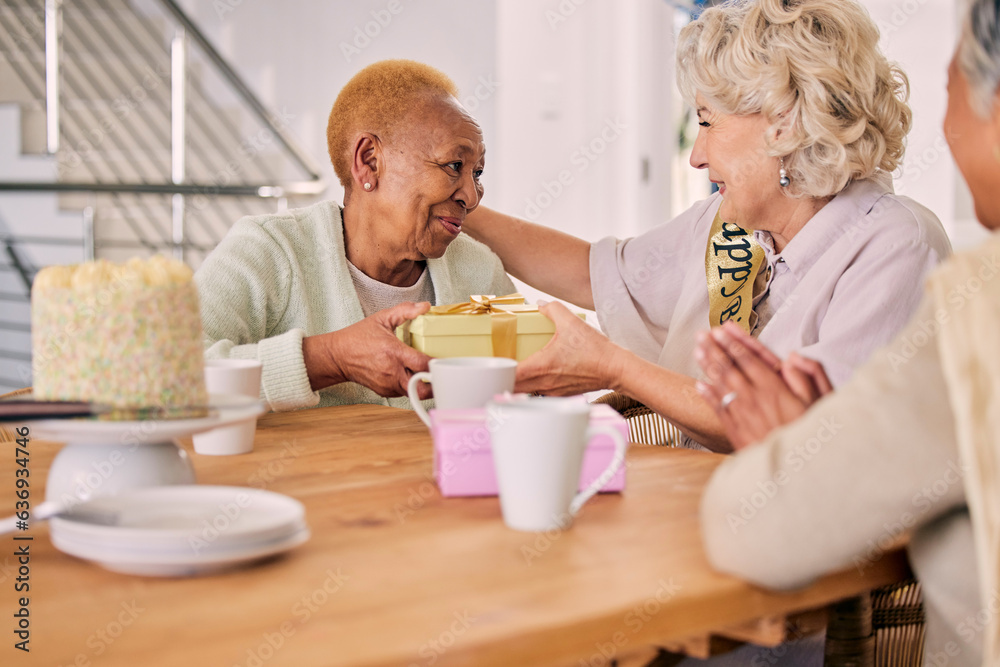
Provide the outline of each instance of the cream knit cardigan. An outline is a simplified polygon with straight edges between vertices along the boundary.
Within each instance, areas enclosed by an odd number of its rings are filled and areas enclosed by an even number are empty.
[[[311,390],[302,354],[302,337],[336,331],[364,318],[347,264],[340,205],[330,200],[277,214],[246,217],[238,221],[194,275],[200,296],[207,358],[259,358],[263,367],[261,396],[275,412],[306,407],[363,403],[410,407],[406,397],[387,399],[356,383],[342,383],[315,393]],[[434,287],[435,304],[444,304],[467,300],[471,294],[505,294],[515,291],[498,258],[488,248],[463,234],[453,241],[443,257],[426,261]]]
[[[965,469],[969,470],[965,480],[966,492],[973,528],[983,611],[988,612],[983,635],[983,666],[1000,666],[1000,617],[996,606],[1000,595],[1000,357],[997,353],[997,341],[1000,336],[1000,273],[997,269],[1000,252],[1000,233],[994,232],[985,242],[973,250],[957,255],[930,279],[929,285],[935,299],[940,327],[938,342],[952,410],[955,416],[958,447]]]

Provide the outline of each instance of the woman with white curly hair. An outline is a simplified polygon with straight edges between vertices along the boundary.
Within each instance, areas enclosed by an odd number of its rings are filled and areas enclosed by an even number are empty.
[[[699,348],[710,383],[705,389],[740,451],[716,469],[701,504],[702,531],[708,556],[718,569],[773,588],[798,587],[826,573],[850,567],[866,568],[883,555],[879,547],[907,534],[909,562],[922,587],[926,619],[924,665],[936,667],[994,667],[1000,664],[1000,362],[996,350],[1000,315],[1000,0],[968,1],[958,45],[950,67],[944,132],[956,163],[971,191],[977,220],[992,233],[980,246],[951,258],[928,280],[924,301],[909,324],[844,386],[813,406],[777,372],[783,362],[730,324],[702,337]],[[775,478],[786,480],[778,494],[748,523],[739,516],[741,500]],[[840,424],[805,466],[795,452],[831,419]],[[739,397],[723,408],[718,397],[735,392]]]
[[[467,221],[464,229],[496,251],[508,272],[543,291],[584,308],[595,309],[608,339],[586,326],[557,302],[541,308],[557,324],[557,334],[544,350],[518,365],[518,390],[565,394],[611,388],[642,402],[678,426],[687,439],[723,452],[731,448],[713,408],[694,390],[698,367],[691,355],[698,333],[731,320],[784,356],[794,352],[803,367],[822,362],[835,386],[846,380],[873,350],[891,340],[917,307],[924,278],[951,250],[944,231],[934,214],[912,200],[893,194],[890,173],[900,165],[911,120],[906,76],[878,50],[879,31],[863,7],[853,0],[742,0],[711,8],[681,31],[676,66],[680,90],[697,111],[700,128],[690,159],[692,167],[706,170],[719,191],[672,220],[630,240],[608,238],[592,243],[480,207]]]

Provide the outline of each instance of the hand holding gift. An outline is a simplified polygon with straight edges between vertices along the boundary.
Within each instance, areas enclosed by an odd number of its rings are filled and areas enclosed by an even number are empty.
[[[607,388],[616,388],[621,372],[620,354],[623,350],[603,334],[574,315],[562,303],[554,302],[539,306],[541,314],[551,319],[556,330],[550,341],[536,354],[519,364],[515,389],[520,392],[536,392],[548,395],[569,395]]]
[[[381,397],[406,396],[408,380],[414,373],[427,370],[428,357],[401,344],[393,334],[397,327],[427,311],[429,304],[405,302],[391,308],[379,311],[364,319],[340,330],[303,339],[303,356],[313,391],[342,382],[355,382],[371,389]],[[422,385],[418,390],[421,399],[430,397],[430,389]]]

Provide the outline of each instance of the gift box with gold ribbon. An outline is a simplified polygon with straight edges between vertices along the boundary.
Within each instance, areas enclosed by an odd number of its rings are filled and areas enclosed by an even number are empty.
[[[504,296],[474,295],[466,302],[432,307],[429,312],[397,328],[397,336],[406,344],[432,357],[487,356],[512,358],[520,361],[541,349],[551,338],[556,330],[553,322],[539,312],[537,306],[526,304],[522,295],[516,293]]]

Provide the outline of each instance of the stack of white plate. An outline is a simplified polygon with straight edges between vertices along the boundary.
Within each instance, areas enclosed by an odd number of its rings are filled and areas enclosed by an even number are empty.
[[[131,490],[113,496],[99,497],[76,506],[69,512],[52,519],[50,533],[53,544],[65,553],[92,561],[110,570],[149,576],[189,576],[220,570],[278,554],[304,543],[309,537],[302,504],[287,496],[267,491],[241,487],[178,485]]]

